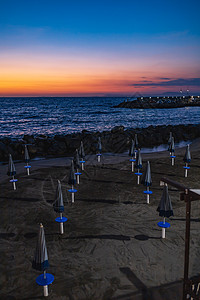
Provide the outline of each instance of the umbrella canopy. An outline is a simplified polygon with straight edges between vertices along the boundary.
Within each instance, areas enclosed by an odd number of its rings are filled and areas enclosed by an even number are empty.
[[[82,140],[80,145],[79,152],[79,156],[82,158],[80,159],[84,159],[85,158],[85,154]]]
[[[137,134],[135,134],[134,143],[134,148],[138,150],[139,145],[138,142]]]
[[[168,140],[168,145],[170,145],[172,141],[172,132],[170,132],[170,136]]]
[[[140,150],[139,148],[137,154],[136,159],[135,166],[137,169],[141,169],[142,167],[142,159],[140,151]]]
[[[44,230],[43,226],[44,225],[40,224],[40,230],[39,228],[38,238],[36,246],[35,254],[32,263],[32,267],[37,270],[42,271],[44,271],[49,267],[47,250],[46,245]]]
[[[168,149],[170,152],[171,153],[173,153],[175,150],[174,139],[172,136],[171,142]]]
[[[74,168],[74,163],[72,159],[71,166],[69,176],[68,184],[73,185],[77,184],[76,183],[76,178]]]
[[[189,145],[187,145],[185,154],[183,160],[185,163],[190,163],[191,161],[191,156],[190,152]]]
[[[9,157],[8,170],[7,175],[9,176],[13,176],[17,173],[16,172],[15,166],[12,159],[12,155],[10,154],[9,153]]]
[[[62,193],[62,189],[60,181],[58,179],[58,183],[56,191],[55,200],[54,204],[53,205],[54,211],[60,213],[64,211],[63,197]]]
[[[74,161],[74,166],[76,169],[80,169],[80,160],[79,156],[78,149],[76,149],[76,153],[75,153],[73,161]]]
[[[168,193],[168,186],[166,185],[164,185],[162,196],[158,207],[157,210],[159,212],[159,216],[168,217],[169,219],[169,217],[174,215],[173,212],[172,203],[171,205],[171,200]]]
[[[152,185],[151,172],[150,166],[150,162],[148,161],[147,160],[146,168],[142,178],[141,181],[142,184],[148,187]]]
[[[97,150],[99,154],[101,153],[102,149],[101,138],[99,137],[98,139]]]
[[[134,148],[135,145],[133,140],[131,140],[131,145],[129,151],[129,156],[133,157],[135,153],[135,146]]]
[[[25,145],[25,161],[27,164],[28,162],[29,164],[30,158],[28,151],[27,145]]]

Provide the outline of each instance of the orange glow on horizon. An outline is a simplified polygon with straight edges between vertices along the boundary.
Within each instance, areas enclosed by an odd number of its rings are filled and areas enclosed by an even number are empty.
[[[192,75],[188,73],[187,65],[183,66],[178,64],[174,64],[172,69],[172,63],[157,63],[156,58],[149,59],[145,58],[124,58],[118,61],[116,58],[110,59],[107,57],[103,57],[99,60],[94,57],[85,56],[81,58],[71,55],[61,56],[54,54],[48,55],[40,54],[14,54],[4,53],[0,61],[1,65],[0,74],[0,96],[75,96],[127,95],[132,95],[138,92],[142,94],[149,93],[161,93],[164,91],[175,91],[180,89],[175,87],[145,86],[134,87],[133,84],[142,83],[144,76],[148,80],[154,82],[159,82],[161,77],[175,77],[182,76],[183,72],[188,78]]]

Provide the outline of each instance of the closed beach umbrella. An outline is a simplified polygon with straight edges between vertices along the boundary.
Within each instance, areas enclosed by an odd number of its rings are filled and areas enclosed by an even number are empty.
[[[26,164],[25,168],[27,169],[27,175],[31,174],[29,172],[31,166],[29,166],[30,158],[28,151],[27,145],[25,145],[25,160]]]
[[[58,184],[57,186],[55,198],[55,203],[54,201],[53,207],[55,212],[60,213],[60,217],[56,218],[56,222],[60,223],[60,233],[63,234],[64,232],[64,230],[63,223],[67,221],[67,218],[63,217],[62,214],[64,210],[64,205],[63,200],[62,189],[60,181],[58,179]]]
[[[186,150],[183,160],[184,161],[186,165],[184,166],[185,172],[185,176],[186,178],[188,174],[188,170],[191,168],[187,165],[191,162],[191,156],[190,152],[189,143],[186,148]]]
[[[139,147],[139,145],[137,135],[138,134],[135,134],[134,143],[134,147],[137,151]]]
[[[46,271],[49,266],[47,250],[46,245],[44,230],[44,228],[42,224],[40,224],[40,225],[36,247],[34,257],[32,263],[32,267],[37,270],[43,272],[43,274],[37,277],[36,282],[40,285],[44,287],[44,296],[48,296],[48,285],[52,283],[54,279],[53,275],[49,274],[46,273]]]
[[[76,184],[76,178],[74,168],[74,163],[72,159],[69,175],[68,184],[72,185],[72,188],[68,190],[68,191],[72,193],[72,203],[74,203],[74,193],[78,191],[74,189],[74,185]]]
[[[82,170],[84,170],[85,157],[85,153],[84,148],[82,140],[80,146],[79,151],[79,155],[81,159],[80,162],[81,162]]]
[[[9,153],[9,157],[8,170],[7,175],[9,176],[13,176],[17,173],[16,172],[15,166],[12,159],[12,155],[10,154]]]
[[[131,143],[129,151],[129,156],[131,157],[130,162],[131,160],[131,167],[133,173],[134,171],[134,166],[135,158],[134,157],[136,153],[135,150],[135,144],[133,140],[131,140]]]
[[[149,190],[149,188],[152,184],[151,173],[150,163],[151,162],[147,161],[146,168],[142,178],[141,181],[142,184],[147,187],[147,190],[143,192],[147,195],[147,204],[149,204],[149,195],[152,194],[152,191]]]
[[[38,235],[38,239],[36,245],[35,254],[33,259],[32,266],[33,268],[39,271],[46,271],[49,266],[47,250],[46,245],[44,230],[44,228],[42,224],[40,224],[39,232]]]
[[[168,149],[170,152],[170,156],[175,150],[174,139],[172,136],[171,142]]]
[[[97,157],[99,163],[100,161],[100,160],[102,149],[101,139],[99,136],[97,146]]]
[[[170,136],[168,140],[168,145],[170,145],[172,140],[172,132],[170,132]]]
[[[77,177],[77,184],[81,183],[80,182],[80,178],[81,172],[80,174],[79,170],[81,166],[80,165],[80,161],[78,149],[76,149],[76,153],[75,153],[73,161],[74,161],[74,168],[76,169],[76,173],[75,174]]]
[[[30,158],[28,151],[27,145],[25,145],[25,161],[27,164],[28,162],[29,164]]]
[[[13,187],[15,191],[16,189],[16,184],[15,184],[17,181],[18,180],[13,177],[16,175],[16,171],[14,163],[12,159],[12,155],[10,153],[9,155],[9,159],[8,168],[7,175],[12,177],[13,178],[9,181],[13,183]]]
[[[134,142],[132,138],[131,141],[129,152],[129,156],[132,157],[134,157],[135,153],[135,151]]]
[[[54,201],[53,207],[55,212],[62,213],[64,210],[64,205],[63,200],[62,189],[60,181],[58,179],[58,184],[57,186],[55,198],[55,203]]]
[[[165,221],[166,216],[168,219],[169,217],[174,215],[170,197],[168,191],[168,186],[169,185],[165,184],[163,190],[162,196],[159,204],[157,210],[159,212],[159,216],[163,217],[163,222],[159,222],[158,225],[158,226],[162,227],[162,238],[165,238],[165,228],[171,227],[170,226],[170,224],[166,222]]]
[[[143,174],[139,172],[142,167],[142,159],[140,150],[139,148],[137,153],[135,165],[138,170],[138,172],[136,173],[134,173],[138,176],[137,179],[138,177],[137,184],[139,184],[140,176]]]
[[[168,149],[170,151],[170,155],[172,160],[172,167],[174,164],[174,160],[176,156],[174,155],[175,149],[174,139],[172,136],[171,142]]]
[[[191,156],[190,152],[189,143],[186,148],[186,150],[183,160],[185,163],[190,163],[191,161]]]

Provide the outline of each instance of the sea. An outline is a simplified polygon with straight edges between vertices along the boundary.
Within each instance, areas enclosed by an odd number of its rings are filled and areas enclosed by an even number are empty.
[[[33,135],[45,134],[46,135],[58,135],[79,132],[83,130],[94,131],[100,132],[109,130],[116,126],[124,126],[125,129],[132,128],[143,128],[151,125],[155,126],[160,125],[196,124],[200,123],[200,107],[191,107],[167,109],[140,109],[114,108],[114,106],[125,100],[123,97],[0,97],[0,137],[13,137],[11,138],[21,137],[26,134]]]

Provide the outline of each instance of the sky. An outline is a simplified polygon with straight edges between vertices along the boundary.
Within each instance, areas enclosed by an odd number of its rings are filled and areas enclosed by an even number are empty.
[[[172,0],[165,1],[107,0],[96,1],[40,0],[29,1],[19,0],[0,0],[0,96],[119,96],[180,94],[180,89],[183,93],[200,94],[200,1]]]

